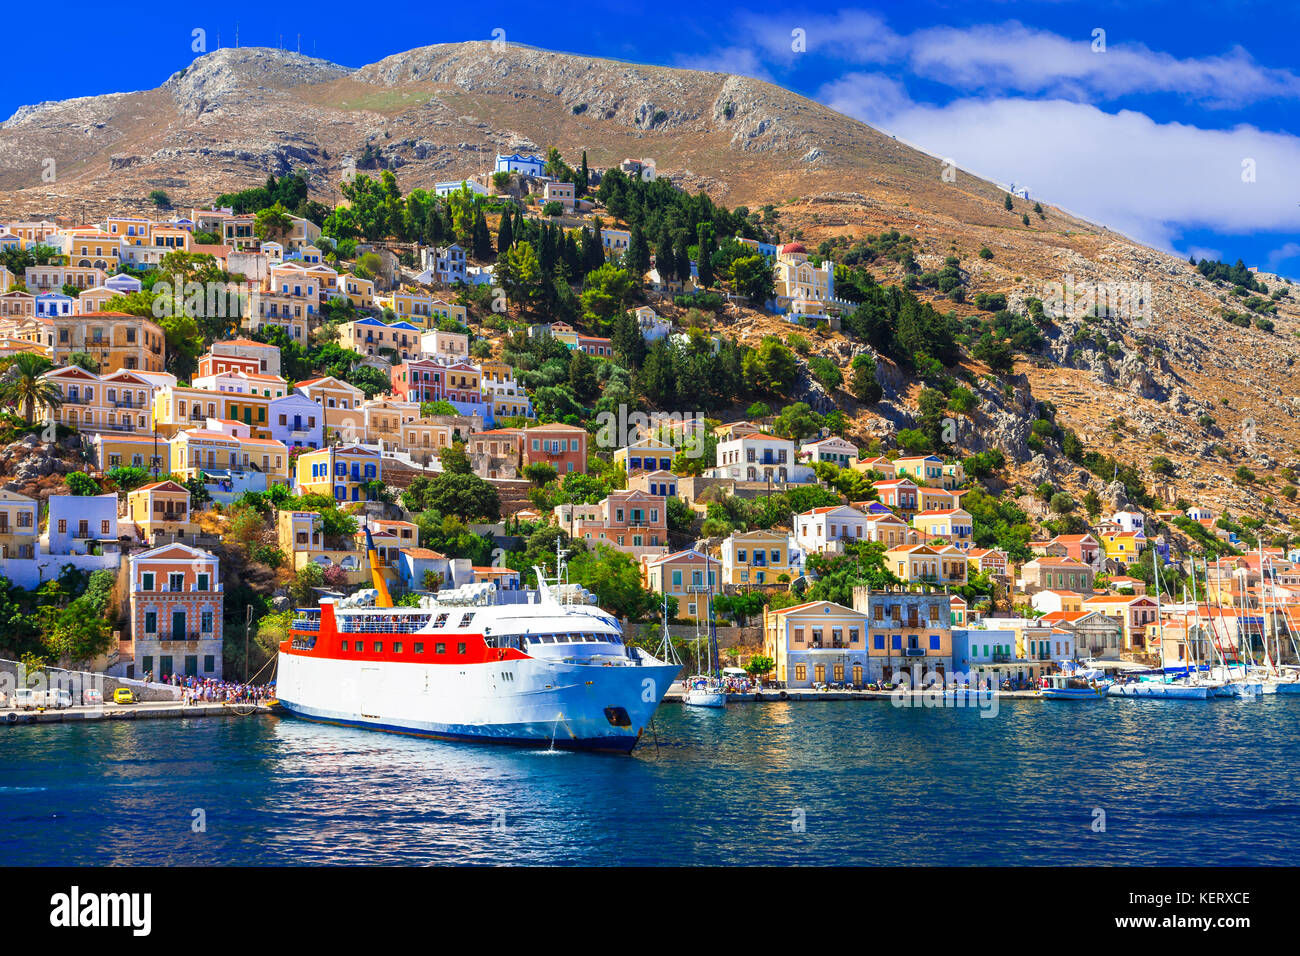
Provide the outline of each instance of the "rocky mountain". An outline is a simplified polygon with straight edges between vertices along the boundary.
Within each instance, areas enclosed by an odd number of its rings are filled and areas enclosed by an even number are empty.
[[[894,229],[913,237],[922,270],[940,269],[951,254],[960,257],[969,295],[961,305],[934,294],[936,307],[971,316],[976,293],[1002,293],[1014,311],[1057,288],[1149,282],[1147,319],[1064,317],[1047,326],[1044,354],[1018,363],[1010,394],[976,374],[979,403],[960,439],[967,450],[999,446],[1015,464],[1017,479],[1105,491],[1106,483],[1053,455],[1035,455],[1027,440],[1036,402],[1053,402],[1061,425],[1074,429],[1089,446],[1145,469],[1157,455],[1172,459],[1172,475],[1146,473],[1157,494],[1260,515],[1281,528],[1296,512],[1282,492],[1292,484],[1287,468],[1300,469],[1300,442],[1293,437],[1300,408],[1300,305],[1284,294],[1265,323],[1232,324],[1223,316],[1248,314],[1233,287],[1206,280],[1191,265],[1042,202],[1042,215],[1019,196],[1007,211],[1004,188],[959,170],[945,171],[942,161],[778,86],[742,77],[574,56],[486,41],[423,47],[356,69],[274,49],[225,49],[203,56],[155,89],[22,107],[0,127],[0,218],[42,216],[93,221],[110,212],[149,212],[148,191],[161,187],[182,207],[292,171],[305,172],[318,199],[333,200],[344,164],[368,155],[395,172],[403,191],[488,170],[495,152],[535,151],[555,144],[573,160],[584,148],[593,167],[644,157],[689,191],[703,189],[725,205],[775,206],[775,228],[808,244]],[[854,409],[860,435],[884,434],[909,425],[919,385],[882,363],[886,401],[877,409]],[[816,349],[846,365],[860,345],[837,335],[816,342]],[[1269,291],[1291,288],[1276,276],[1259,274]],[[772,324],[755,319],[741,336],[771,329]],[[898,281],[902,272],[872,266],[881,279]],[[1257,480],[1232,478],[1244,464]]]

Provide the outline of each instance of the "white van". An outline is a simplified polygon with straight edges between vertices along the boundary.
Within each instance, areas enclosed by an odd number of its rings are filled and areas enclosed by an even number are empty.
[[[57,709],[70,708],[72,705],[72,700],[70,692],[65,689],[53,689],[45,691],[45,706]]]
[[[53,689],[45,691],[26,689],[17,689],[14,694],[14,706],[19,709],[29,710],[41,707],[47,707],[57,709],[67,708],[72,706],[71,694],[65,689]]]

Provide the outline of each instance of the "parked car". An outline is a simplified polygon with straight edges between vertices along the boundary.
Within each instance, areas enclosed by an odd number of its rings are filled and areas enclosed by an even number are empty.
[[[118,687],[113,694],[113,701],[117,704],[132,704],[138,702],[138,700],[132,689],[125,687]]]
[[[98,688],[85,688],[82,692],[82,705],[100,705],[104,703],[102,690]]]
[[[40,690],[26,689],[17,689],[14,694],[14,706],[19,709],[28,710],[47,707],[57,709],[72,707],[71,693],[63,689]]]

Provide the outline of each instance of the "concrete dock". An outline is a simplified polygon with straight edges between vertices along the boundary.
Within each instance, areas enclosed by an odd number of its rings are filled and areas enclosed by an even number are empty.
[[[8,709],[0,711],[0,727],[20,727],[43,723],[54,723],[87,720],[144,720],[178,718],[264,715],[272,712],[272,708],[264,703],[203,702],[187,705],[173,701],[158,701],[121,705],[112,703],[90,706],[81,705],[60,709],[50,708],[27,710]]]

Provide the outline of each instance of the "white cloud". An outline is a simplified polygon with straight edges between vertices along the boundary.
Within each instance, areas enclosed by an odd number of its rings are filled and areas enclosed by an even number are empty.
[[[1271,251],[1266,258],[1269,271],[1276,271],[1281,263],[1293,260],[1300,259],[1300,242],[1289,242],[1276,249]]]
[[[1105,37],[1104,52],[1096,52],[1092,28],[1072,37],[1029,27],[1017,21],[962,27],[930,27],[907,34],[898,34],[878,15],[853,10],[833,15],[746,16],[739,19],[738,36],[748,37],[768,61],[790,66],[798,55],[791,50],[791,30],[804,30],[808,55],[861,65],[902,67],[912,74],[972,95],[980,92],[1107,100],[1134,94],[1176,94],[1211,107],[1240,106],[1273,98],[1300,99],[1300,73],[1260,64],[1240,45],[1218,55],[1182,58],[1156,50],[1115,32]]]
[[[1261,66],[1240,45],[1219,56],[1180,58],[1113,35],[1105,38],[1104,52],[1095,52],[1091,32],[1076,39],[1010,22],[962,29],[940,27],[921,30],[906,38],[908,68],[916,74],[968,92],[997,91],[1081,99],[1086,97],[1112,99],[1131,94],[1171,93],[1181,95],[1214,107],[1238,106],[1270,98],[1300,98],[1300,77],[1292,71]]]
[[[1243,125],[1228,130],[1208,130],[1181,123],[1158,123],[1142,113],[1126,110],[1112,113],[1068,100],[967,99],[940,106],[898,102],[899,88],[858,73],[823,87],[817,98],[836,109],[884,129],[938,156],[952,157],[959,167],[1001,183],[1029,183],[1035,196],[1157,247],[1173,250],[1177,236],[1185,229],[1207,227],[1227,234],[1300,228],[1300,209],[1296,203],[1293,171],[1300,168],[1300,138]],[[1255,160],[1255,182],[1242,182],[1242,162],[1247,158]]]

